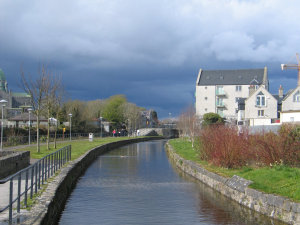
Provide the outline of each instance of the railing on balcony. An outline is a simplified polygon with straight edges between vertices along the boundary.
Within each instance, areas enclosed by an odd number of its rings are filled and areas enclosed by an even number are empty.
[[[222,89],[216,89],[216,96],[226,96],[226,92]]]

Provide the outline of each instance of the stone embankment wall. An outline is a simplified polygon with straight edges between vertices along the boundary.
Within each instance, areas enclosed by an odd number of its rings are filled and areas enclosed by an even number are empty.
[[[62,168],[59,174],[50,182],[49,182],[48,186],[41,196],[37,198],[37,202],[31,210],[27,213],[23,213],[22,217],[25,218],[22,224],[37,224],[57,224],[61,213],[63,210],[68,197],[71,193],[76,184],[77,180],[85,171],[98,156],[113,149],[129,144],[146,141],[162,139],[162,137],[147,137],[145,138],[140,138],[120,141],[107,144],[94,148],[90,150],[76,160],[72,161]]]
[[[18,151],[0,151],[0,179],[2,179],[10,175],[15,173],[20,170],[26,167],[30,164],[30,152],[28,151],[22,151],[24,152]]]
[[[300,204],[291,201],[286,198],[280,196],[276,196],[271,194],[266,194],[250,188],[248,187],[252,182],[244,179],[236,175],[231,178],[226,178],[218,175],[214,173],[208,171],[201,167],[197,163],[184,159],[175,153],[171,146],[167,144],[168,155],[181,170],[194,177],[231,199],[234,200],[240,204],[272,218],[277,219],[289,224],[300,224]]]

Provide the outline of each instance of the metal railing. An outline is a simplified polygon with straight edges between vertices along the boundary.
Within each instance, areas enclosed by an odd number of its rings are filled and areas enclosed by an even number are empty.
[[[29,143],[29,137],[27,136],[11,136],[7,137],[3,137],[3,145],[4,147],[8,147],[20,145],[24,145]],[[75,140],[87,138],[89,137],[89,133],[72,133],[72,140]],[[69,134],[57,134],[56,139],[58,141],[68,141],[70,138]],[[31,144],[35,144],[37,140],[37,136],[36,135],[32,135],[30,136]],[[94,133],[94,137],[101,137],[105,137],[108,135],[105,133]],[[45,143],[47,139],[47,136],[45,135],[40,135],[40,141],[41,143]],[[49,140],[50,142],[54,142],[54,134],[50,134],[50,138]]]
[[[25,208],[27,208],[28,194],[31,200],[34,194],[36,194],[43,184],[45,184],[50,177],[54,175],[56,171],[60,169],[65,163],[71,160],[71,145],[68,145],[44,157],[33,164],[6,178],[0,181],[0,185],[6,185],[5,189],[9,187],[9,191],[7,191],[8,197],[8,203],[4,203],[4,206],[0,206],[0,213],[4,212],[5,210],[9,209],[9,224],[12,224],[13,209],[15,202],[16,204],[17,212],[20,213],[21,205],[21,197]],[[5,193],[1,193],[1,195],[5,195]],[[16,185],[16,188],[13,187]]]

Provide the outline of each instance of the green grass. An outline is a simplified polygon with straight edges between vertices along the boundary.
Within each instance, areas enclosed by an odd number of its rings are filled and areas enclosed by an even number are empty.
[[[280,165],[272,167],[253,168],[247,167],[239,169],[230,169],[219,167],[214,166],[205,161],[200,160],[197,152],[192,147],[191,142],[188,141],[188,139],[174,139],[169,141],[175,152],[187,160],[191,160],[196,162],[206,169],[210,171],[226,177],[232,177],[233,175],[237,175],[246,179],[253,181],[250,187],[263,192],[273,194],[279,195],[290,198],[292,201],[300,202],[300,168],[293,168],[285,166],[280,166]]]
[[[130,139],[129,137],[109,137],[105,138],[97,138],[92,141],[92,142],[86,139],[84,140],[75,140],[71,142],[63,142],[57,143],[57,148],[55,149],[54,150],[53,143],[50,143],[50,150],[47,150],[46,145],[41,145],[40,147],[40,151],[38,154],[36,146],[32,146],[20,149],[15,149],[17,150],[26,151],[30,151],[30,157],[34,159],[40,159],[51,153],[56,151],[63,147],[71,144],[72,148],[71,160],[77,159],[80,156],[89,150],[93,148],[107,143]]]

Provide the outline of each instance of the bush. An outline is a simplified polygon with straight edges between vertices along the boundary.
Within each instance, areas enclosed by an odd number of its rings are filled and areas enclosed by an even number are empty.
[[[203,115],[203,121],[202,125],[205,126],[213,124],[224,124],[224,120],[219,114],[213,113],[207,113]]]
[[[237,128],[223,125],[211,125],[213,126],[208,126],[201,130],[199,136],[200,143],[198,146],[200,158],[210,162],[217,166],[220,166],[230,168],[236,168],[245,166],[250,163],[254,162],[258,165],[264,165],[271,166],[280,164],[290,166],[300,166],[300,126],[283,125],[277,134],[271,132],[249,135],[246,129],[242,133],[238,133]]]
[[[257,155],[259,160],[266,165],[282,164],[292,166],[300,166],[300,126],[290,125],[282,125],[277,135],[271,132],[261,135],[255,135],[254,139],[253,144],[253,148]]]
[[[242,133],[238,134],[238,131],[236,127],[231,127],[223,125],[215,125],[213,126],[209,126],[201,130],[200,136],[200,140],[202,144],[199,150],[201,159],[209,161],[215,165],[230,168],[234,168],[241,167],[246,165],[249,159],[250,154],[249,153],[248,134],[246,131]]]

